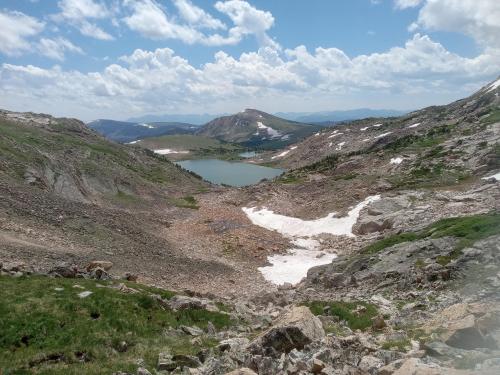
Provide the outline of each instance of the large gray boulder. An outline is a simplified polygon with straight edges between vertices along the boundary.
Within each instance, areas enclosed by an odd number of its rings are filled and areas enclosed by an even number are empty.
[[[279,319],[270,329],[260,335],[250,344],[249,349],[250,353],[277,357],[282,353],[287,353],[294,349],[302,350],[306,345],[321,339],[326,336],[320,320],[312,314],[308,307],[303,306],[293,307],[293,308]]]

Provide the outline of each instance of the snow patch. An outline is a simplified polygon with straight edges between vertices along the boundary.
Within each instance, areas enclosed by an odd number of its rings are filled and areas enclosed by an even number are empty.
[[[340,151],[342,148],[346,143],[347,142],[342,142],[338,144],[336,148],[337,151]]]
[[[387,133],[383,133],[375,137],[376,139],[384,137],[390,134],[392,134],[392,132],[385,132]]]
[[[265,208],[261,209],[243,207],[242,209],[253,224],[270,230],[274,230],[286,237],[291,239],[294,247],[290,249],[287,254],[279,254],[268,257],[269,266],[260,267],[259,270],[265,279],[275,284],[291,283],[295,284],[299,282],[306,276],[309,269],[316,266],[330,263],[337,255],[319,250],[321,242],[311,237],[324,233],[353,237],[352,228],[356,222],[362,209],[371,203],[380,199],[380,195],[368,197],[349,211],[348,216],[337,218],[335,213],[330,213],[326,217],[314,220],[307,220],[276,214],[272,211]]]
[[[270,230],[274,230],[285,236],[292,237],[304,237],[309,238],[323,233],[341,236],[342,235],[352,237],[356,237],[352,232],[352,227],[356,222],[362,209],[371,203],[380,199],[380,195],[376,195],[368,197],[349,211],[347,216],[339,218],[335,217],[336,213],[330,213],[325,217],[314,220],[304,220],[297,218],[276,214],[272,211],[265,208],[258,210],[255,207],[251,208],[243,207],[242,209],[254,225],[260,226]]]
[[[280,137],[281,135],[278,131],[272,128],[265,125],[261,122],[257,122],[257,125],[258,129],[262,129],[267,131],[268,135],[272,138]]]
[[[150,129],[154,129],[155,127],[155,126],[145,123],[142,123],[138,124],[138,125],[149,128]]]
[[[500,181],[500,172],[499,172],[495,174],[490,176],[483,177],[482,179],[485,180],[495,179],[496,181]]]
[[[328,135],[328,139],[330,139],[343,134],[344,133],[335,133],[329,136]]]
[[[359,130],[361,131],[367,131],[365,130],[369,129],[369,125],[368,127],[364,127]]]
[[[380,127],[384,124],[381,123],[376,124],[372,125],[374,127]]]
[[[125,144],[127,144],[132,145],[137,143],[141,140],[134,140],[136,141],[132,141]]]
[[[485,92],[489,92],[494,90],[500,86],[500,78],[498,79],[489,86],[488,85],[488,90]]]
[[[409,128],[413,128],[417,127],[422,123],[417,123],[413,124],[407,127]]]
[[[390,163],[391,164],[395,164],[397,165],[402,163],[403,159],[401,157],[397,157],[395,158],[391,158]]]
[[[176,154],[186,154],[190,152],[188,151],[181,151],[169,149],[160,149],[156,150],[152,150],[156,153],[161,155]]]
[[[364,142],[370,141],[370,138],[366,138],[361,141]]]
[[[280,158],[286,156],[290,151],[291,150],[287,150],[280,153],[281,154],[276,155],[271,158],[272,159]]]

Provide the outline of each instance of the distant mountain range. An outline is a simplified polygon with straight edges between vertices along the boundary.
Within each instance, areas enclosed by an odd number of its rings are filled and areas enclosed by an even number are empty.
[[[403,115],[411,111],[401,111],[395,110],[360,108],[362,109],[316,112],[279,112],[274,115],[284,118],[295,121],[309,123],[326,123],[346,121],[374,117],[394,117]]]
[[[399,116],[407,113],[411,111],[402,111],[387,109],[378,109],[360,108],[361,109],[313,112],[282,112],[274,113],[275,116],[294,121],[309,123],[326,123],[360,119],[370,117],[384,117]],[[131,118],[127,120],[128,122],[139,123],[162,122],[178,122],[199,125],[205,124],[217,118],[230,115],[227,112],[222,114],[181,114],[149,115]]]
[[[200,127],[192,124],[177,122],[160,122],[140,123],[117,121],[105,119],[101,119],[88,123],[87,126],[88,126],[107,138],[116,142],[127,143],[135,141],[139,139],[164,135],[179,134],[192,134]]]

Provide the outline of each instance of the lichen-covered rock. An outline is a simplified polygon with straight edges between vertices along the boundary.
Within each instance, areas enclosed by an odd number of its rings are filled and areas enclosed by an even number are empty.
[[[325,335],[321,321],[315,316],[311,312],[308,307],[302,306],[294,307],[287,313],[280,318],[270,329],[259,336],[250,344],[249,349],[253,354],[260,354],[273,356],[277,356],[281,353],[287,353],[294,349],[301,349],[316,340],[321,340]]]

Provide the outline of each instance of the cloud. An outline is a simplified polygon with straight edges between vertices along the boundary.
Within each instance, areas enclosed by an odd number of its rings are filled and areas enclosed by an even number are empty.
[[[182,25],[169,18],[157,2],[153,0],[143,0],[133,1],[127,0],[126,5],[134,12],[129,16],[124,18],[124,21],[131,30],[135,31],[148,38],[155,39],[177,39],[189,44],[193,44],[203,39],[203,34],[195,29],[187,25]]]
[[[221,21],[213,17],[200,8],[194,5],[188,0],[174,0],[174,4],[178,10],[181,18],[185,23],[167,13],[163,7],[155,0],[126,0],[125,5],[133,12],[124,18],[125,24],[132,30],[147,38],[160,40],[165,39],[176,39],[188,44],[201,44],[211,46],[236,45],[247,36],[254,35],[260,46],[269,46],[275,48],[279,48],[278,44],[268,36],[267,31],[274,25],[274,18],[270,12],[260,10],[252,6],[246,1],[238,0],[218,1],[215,5],[215,9],[229,17],[234,24],[224,36],[218,33],[208,35],[200,30],[205,28],[212,29],[227,29],[226,25]]]
[[[226,29],[226,25],[221,21],[213,17],[206,12],[202,9],[194,5],[191,1],[187,0],[173,0],[174,4],[178,10],[182,18],[188,23],[196,27],[203,27],[211,29]]]
[[[461,33],[470,36],[480,45],[484,47],[491,47],[500,48],[500,2],[496,0],[426,0],[424,6],[420,9],[418,19],[412,27],[414,30],[418,27],[427,30],[449,31]]]
[[[101,40],[114,40],[113,36],[105,31],[95,23],[88,20],[101,20],[112,16],[113,12],[102,3],[94,0],[60,0],[58,4],[60,12],[51,16],[52,19],[57,22],[65,22],[79,30],[81,34],[90,37]]]
[[[235,26],[230,29],[228,39],[232,41],[240,41],[245,35],[255,35],[261,46],[269,46],[277,49],[279,46],[275,41],[270,38],[266,32],[274,25],[274,17],[270,12],[257,9],[245,1],[239,0],[229,0],[227,1],[219,1],[215,4],[215,8],[220,12],[225,14],[231,19]]]
[[[5,10],[4,11],[0,10],[0,52],[1,52],[9,56],[16,56],[30,49],[31,45],[29,38],[39,34],[44,28],[44,23],[32,17],[20,12],[14,11],[10,12]]]
[[[66,39],[61,37],[58,37],[54,39],[43,38],[38,42],[37,47],[38,51],[43,55],[50,58],[55,60],[64,61],[65,57],[65,52],[71,52],[80,54],[84,54],[83,53],[82,49],[76,46]]]
[[[334,48],[317,48],[312,52],[301,46],[281,52],[271,47],[264,47],[255,52],[247,52],[236,58],[222,52],[216,53],[212,62],[196,67],[167,47],[150,51],[138,49],[101,71],[83,74],[77,71],[65,71],[58,67],[43,69],[38,67],[3,64],[0,70],[0,94],[5,104],[16,110],[36,110],[59,113],[62,109],[76,111],[62,114],[94,118],[102,116],[116,117],[151,112],[215,111],[228,111],[239,104],[244,105],[251,98],[253,104],[273,105],[272,110],[300,108],[306,102],[325,107],[340,101],[372,106],[373,102],[365,103],[368,97],[379,102],[383,96],[399,100],[406,97],[405,108],[414,107],[417,102],[428,105],[431,98],[458,97],[477,87],[477,83],[494,78],[500,69],[500,52],[492,49],[474,58],[462,57],[446,50],[443,46],[424,35],[416,34],[402,46],[392,48],[384,52],[350,57],[341,50]]]
[[[399,9],[413,8],[418,6],[424,1],[422,0],[395,0],[394,3],[395,3],[395,7]]]

